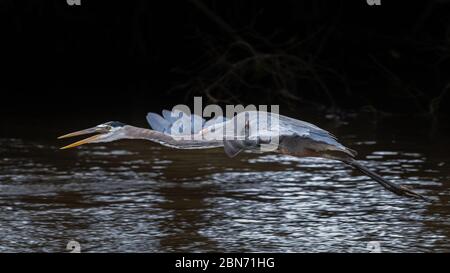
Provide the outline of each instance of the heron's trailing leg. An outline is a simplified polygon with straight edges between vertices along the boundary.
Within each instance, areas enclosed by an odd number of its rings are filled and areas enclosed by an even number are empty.
[[[395,183],[390,182],[383,178],[381,176],[362,165],[357,161],[353,159],[338,159],[345,163],[357,169],[366,175],[370,177],[376,181],[388,190],[398,195],[403,196],[418,198],[419,198],[423,200],[428,200],[428,199],[421,195],[410,190],[403,186],[394,184]]]
[[[425,200],[427,199],[423,196],[412,191],[403,186],[400,186],[386,180],[379,175],[365,167],[355,160],[356,152],[346,147],[339,144],[335,145],[328,144],[321,141],[314,140],[310,138],[302,137],[296,136],[298,137],[287,137],[281,138],[278,152],[298,157],[317,157],[341,161],[355,168],[376,181],[388,190],[398,195],[403,196],[418,198]]]

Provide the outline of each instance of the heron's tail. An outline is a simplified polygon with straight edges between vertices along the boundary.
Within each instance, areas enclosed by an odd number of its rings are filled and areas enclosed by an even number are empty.
[[[428,199],[421,195],[412,191],[409,189],[403,186],[394,184],[395,183],[390,182],[383,178],[379,175],[362,165],[357,161],[353,159],[347,159],[343,160],[341,159],[343,162],[357,169],[366,175],[370,177],[376,181],[388,190],[398,195],[403,196],[418,198],[424,200],[428,200]]]

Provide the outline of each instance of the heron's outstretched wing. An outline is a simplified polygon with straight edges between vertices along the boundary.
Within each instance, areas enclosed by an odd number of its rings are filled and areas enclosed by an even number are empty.
[[[151,112],[147,114],[147,120],[150,125],[152,129],[166,134],[173,135],[184,135],[195,134],[204,128],[219,123],[221,123],[227,120],[224,116],[217,116],[207,121],[201,117],[197,115],[193,114],[189,114],[182,112],[175,113],[168,110],[162,110],[162,116],[156,113]],[[190,127],[185,129],[186,125]]]
[[[147,119],[151,127],[156,131],[173,136],[198,134],[202,129],[209,128],[222,128],[222,130],[207,130],[205,134],[208,139],[223,140],[226,153],[230,156],[234,156],[242,150],[253,147],[259,143],[267,142],[274,137],[279,137],[282,139],[299,137],[303,139],[307,139],[317,143],[316,147],[322,147],[321,150],[326,150],[343,152],[351,157],[355,156],[356,152],[344,146],[337,141],[336,137],[327,131],[307,122],[272,113],[253,111],[242,112],[230,119],[221,116],[215,117],[207,121],[199,116],[187,114],[182,112],[175,113],[164,109],[161,115],[154,113],[148,113]],[[237,130],[236,139],[225,139],[223,135],[223,128],[233,124],[237,124],[241,118],[248,120],[247,125],[241,128],[246,130]],[[273,123],[273,118],[277,119],[277,123]]]

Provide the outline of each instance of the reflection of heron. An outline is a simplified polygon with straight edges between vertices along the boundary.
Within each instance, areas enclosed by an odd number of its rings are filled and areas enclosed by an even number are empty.
[[[273,136],[279,136],[275,152],[300,157],[317,157],[338,160],[356,168],[366,175],[372,178],[388,190],[399,195],[426,199],[420,195],[404,187],[390,182],[363,166],[354,159],[356,152],[340,144],[332,134],[312,124],[299,120],[280,115],[268,114],[278,118],[277,131],[267,125],[264,130],[255,130],[260,127],[261,119],[248,118],[249,114],[257,114],[262,112],[244,112],[228,120],[223,117],[216,117],[208,121],[194,115],[190,116],[186,114],[176,118],[174,113],[164,110],[163,116],[153,113],[147,114],[147,119],[153,130],[131,126],[116,121],[104,123],[94,127],[64,135],[58,138],[65,138],[88,134],[94,135],[61,148],[66,149],[89,143],[110,142],[121,139],[142,139],[156,142],[169,147],[180,149],[202,149],[224,147],[225,152],[228,156],[233,157],[243,150],[256,150],[264,144],[269,144]],[[241,115],[247,115],[244,125],[238,128],[235,139],[225,138],[219,129],[227,126],[232,123],[237,124]],[[189,132],[178,132],[175,127],[181,123],[192,125]],[[190,123],[182,123],[187,121]]]

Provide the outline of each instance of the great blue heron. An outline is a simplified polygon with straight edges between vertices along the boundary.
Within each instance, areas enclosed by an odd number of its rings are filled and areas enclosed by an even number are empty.
[[[203,149],[224,147],[225,152],[229,157],[233,157],[243,150],[254,150],[264,144],[268,144],[274,136],[279,136],[274,152],[299,157],[316,157],[340,161],[355,168],[376,181],[388,190],[398,195],[418,198],[426,200],[422,195],[418,194],[403,186],[397,185],[386,180],[377,174],[363,166],[355,158],[357,153],[339,143],[335,136],[313,124],[281,115],[268,114],[272,117],[277,117],[277,128],[276,132],[269,126],[261,130],[254,130],[260,127],[261,119],[255,118],[237,119],[243,115],[256,114],[257,118],[259,112],[242,112],[230,120],[220,116],[206,121],[197,115],[183,115],[179,117],[170,111],[164,110],[161,116],[155,113],[149,113],[146,118],[153,130],[149,129],[136,127],[115,121],[103,123],[94,127],[60,136],[59,139],[89,134],[94,135],[61,148],[66,149],[89,143],[95,143],[110,142],[122,139],[144,139],[177,149]],[[239,128],[243,128],[242,132],[238,132],[236,139],[228,139],[222,136],[222,131],[218,130],[232,123],[236,124],[236,120],[245,120],[245,124]],[[188,121],[192,126],[188,131],[180,132],[174,130],[174,125]]]

